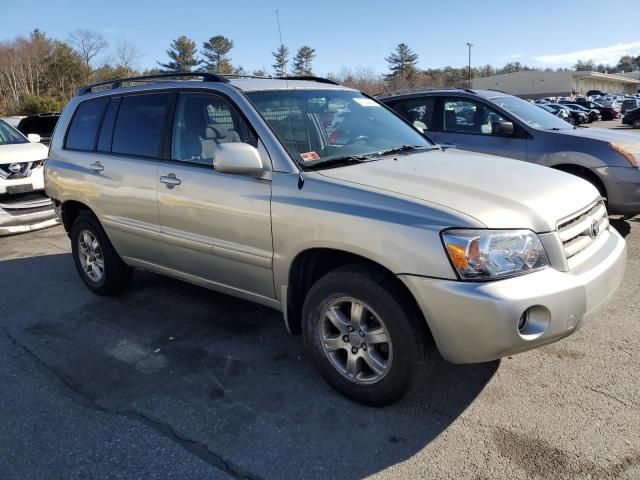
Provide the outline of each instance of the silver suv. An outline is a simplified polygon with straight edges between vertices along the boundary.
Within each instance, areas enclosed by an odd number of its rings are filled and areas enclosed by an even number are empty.
[[[82,88],[65,109],[53,138],[46,168],[46,187],[69,234],[75,266],[87,287],[98,294],[115,294],[126,288],[133,267],[144,268],[281,310],[290,333],[302,333],[306,352],[329,384],[352,399],[372,405],[386,405],[405,397],[426,379],[438,350],[446,360],[458,363],[485,362],[565,338],[597,313],[622,280],[626,256],[625,242],[609,224],[603,201],[595,187],[575,176],[530,164],[467,152],[441,149],[391,110],[366,95],[323,79],[228,78],[210,74],[193,75],[191,80],[160,76],[121,80]]]

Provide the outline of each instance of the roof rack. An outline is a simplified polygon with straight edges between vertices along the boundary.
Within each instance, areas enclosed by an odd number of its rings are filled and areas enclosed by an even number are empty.
[[[465,87],[442,86],[440,87],[419,87],[408,89],[391,91],[385,92],[381,94],[375,95],[376,98],[380,98],[402,94],[417,93],[422,92],[444,90],[459,90],[466,91],[470,93],[478,93],[473,90]]]
[[[100,82],[80,87],[76,95],[79,96],[98,91],[114,89],[122,87],[123,83],[142,83],[162,79],[200,77],[205,82],[215,82],[228,83],[229,80],[223,76],[211,73],[203,72],[175,72],[173,73],[165,73],[132,77]]]
[[[312,81],[336,85],[340,85],[338,82],[322,77],[303,75],[305,76],[261,76],[242,74],[220,74],[220,76],[227,78],[243,78],[260,79],[283,80],[293,80]]]

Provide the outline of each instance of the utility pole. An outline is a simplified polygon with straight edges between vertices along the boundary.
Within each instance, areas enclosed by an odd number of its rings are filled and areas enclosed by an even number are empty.
[[[468,47],[468,88],[472,88],[471,64],[471,49],[473,46],[473,44],[468,42],[466,44]]]

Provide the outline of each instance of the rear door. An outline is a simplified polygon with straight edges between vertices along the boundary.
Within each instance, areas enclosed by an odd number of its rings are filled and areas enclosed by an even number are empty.
[[[114,246],[121,256],[155,264],[161,262],[163,253],[159,239],[159,221],[156,196],[157,162],[161,152],[169,102],[169,93],[143,93],[111,98],[104,97],[84,102],[78,107],[67,133],[66,150],[77,158],[76,162],[85,170],[87,177],[83,183],[74,187],[83,189],[87,204],[94,210]],[[102,127],[96,136],[96,123]]]
[[[263,178],[220,173],[214,169],[213,162],[218,146],[224,143],[243,142],[258,147],[266,168],[270,168],[270,161],[252,128],[232,103],[221,95],[205,92],[183,92],[176,99],[169,155],[159,166],[157,185],[161,231],[165,245],[166,266],[177,272],[207,280],[220,285],[274,299],[272,268],[271,203],[271,183],[269,174]]]
[[[526,144],[526,135],[515,122],[513,134],[502,134],[494,133],[494,124],[511,121],[483,102],[473,99],[453,96],[444,98],[439,107],[443,110],[437,117],[441,123],[435,127],[435,140],[441,144],[450,144],[460,149],[501,156],[522,160],[526,160],[527,151]]]

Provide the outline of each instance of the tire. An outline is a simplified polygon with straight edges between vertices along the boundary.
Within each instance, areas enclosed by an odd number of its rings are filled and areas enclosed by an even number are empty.
[[[302,327],[305,347],[317,369],[328,384],[347,397],[359,403],[378,407],[392,404],[408,396],[423,384],[431,370],[436,356],[436,348],[423,316],[408,293],[397,284],[397,280],[373,268],[355,264],[341,267],[326,274],[313,285],[304,301]],[[364,310],[363,321],[357,331],[339,330],[327,314],[338,310],[350,322],[350,326],[356,325],[357,314],[349,318],[354,304],[361,304]],[[356,357],[352,371],[359,370],[355,375],[348,375],[348,359]],[[369,367],[375,363],[377,372]]]
[[[125,264],[115,250],[97,219],[92,214],[82,212],[73,223],[70,234],[74,264],[82,280],[91,291],[99,295],[114,295],[122,292],[128,287],[131,277],[132,269]],[[90,238],[98,241],[96,247],[94,242],[89,242]]]
[[[638,129],[640,128],[640,119],[637,119],[633,121],[631,125],[633,128]]]

